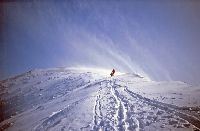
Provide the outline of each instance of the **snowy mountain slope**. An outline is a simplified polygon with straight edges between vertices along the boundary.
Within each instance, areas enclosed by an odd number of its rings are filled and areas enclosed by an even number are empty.
[[[14,131],[19,130],[26,131],[30,130],[37,131],[43,131],[47,130],[52,131],[59,130],[57,131],[82,130],[120,130],[118,131],[129,130],[133,131],[136,130],[167,130],[182,131],[199,130],[200,126],[200,88],[195,88],[182,82],[155,82],[135,74],[121,74],[111,78],[109,76],[110,72],[105,70],[87,69],[63,68],[55,68],[53,69],[33,70],[16,77],[5,80],[0,82],[1,90],[0,94],[1,100],[1,120],[5,120],[0,123],[0,130]]]

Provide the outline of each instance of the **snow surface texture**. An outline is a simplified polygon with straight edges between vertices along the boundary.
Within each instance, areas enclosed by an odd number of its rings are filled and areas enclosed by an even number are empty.
[[[190,131],[194,130],[198,131],[200,127],[200,87],[192,87],[185,83],[176,81],[174,82],[156,82],[140,76],[136,74],[120,74],[111,78],[109,77],[110,71],[68,68],[53,68],[55,69],[37,70],[33,70],[18,76],[0,82],[0,104],[1,117],[0,130],[17,131],[62,131],[79,130],[88,131],[95,130],[115,131],[156,131],[154,130],[165,131],[171,130],[174,131]]]

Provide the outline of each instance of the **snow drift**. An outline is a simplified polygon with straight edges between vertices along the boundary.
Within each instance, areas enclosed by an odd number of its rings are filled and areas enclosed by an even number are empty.
[[[200,87],[193,87],[185,83],[177,81],[167,82],[155,82],[136,74],[128,74],[118,73],[118,75],[113,77],[109,77],[110,71],[108,70],[96,69],[89,69],[85,68],[80,69],[74,68],[55,68],[53,69],[39,69],[30,71],[18,76],[4,80],[0,82],[0,102],[1,117],[0,130],[14,131],[19,130],[26,131],[30,130],[37,131],[42,131],[47,130],[52,131],[59,130],[57,131],[82,130],[120,130],[118,131],[129,130],[131,131],[136,130],[186,130],[199,130],[200,126]]]

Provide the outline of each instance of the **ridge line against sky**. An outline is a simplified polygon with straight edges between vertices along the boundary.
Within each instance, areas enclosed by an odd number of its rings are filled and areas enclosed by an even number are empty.
[[[195,0],[189,1],[185,0],[161,1],[157,0],[149,1],[144,0],[140,1],[121,0],[101,1],[96,0],[92,1],[87,0],[83,1],[77,0],[65,0],[58,2],[55,1],[45,2],[34,1],[30,2],[5,2],[0,4],[1,12],[0,53],[0,79],[4,79],[10,76],[24,72],[31,69],[38,68],[60,67],[87,66],[107,68],[111,69],[115,68],[120,71],[125,72],[134,72],[150,78],[154,80],[178,80],[194,84],[200,84],[200,60],[199,56],[200,44],[200,1]]]

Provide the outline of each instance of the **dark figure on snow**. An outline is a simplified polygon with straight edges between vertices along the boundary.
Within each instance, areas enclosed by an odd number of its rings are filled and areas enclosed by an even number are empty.
[[[112,76],[110,77],[114,76],[115,70],[116,69],[113,69],[110,75]]]

